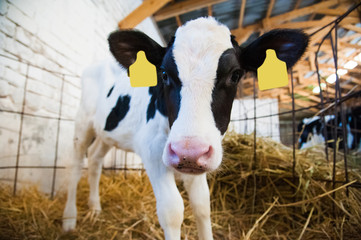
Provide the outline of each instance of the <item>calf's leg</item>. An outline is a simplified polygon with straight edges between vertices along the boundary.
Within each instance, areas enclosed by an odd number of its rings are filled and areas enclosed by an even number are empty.
[[[102,165],[104,157],[109,150],[111,148],[106,144],[98,137],[88,150],[88,180],[90,189],[89,200],[89,207],[91,211],[95,214],[100,213],[101,209],[99,193],[99,182],[102,169]]]
[[[210,214],[210,198],[209,189],[206,177],[206,173],[201,175],[183,175],[182,177],[184,182],[184,186],[188,194],[191,207],[197,223],[198,235],[200,240],[209,240],[213,239],[212,232]]]
[[[68,183],[67,200],[63,214],[63,231],[69,231],[75,229],[76,225],[77,210],[76,205],[76,196],[77,186],[80,179],[83,162],[87,149],[92,142],[94,137],[94,133],[91,127],[85,125],[80,123],[76,123],[75,128],[74,144],[73,153],[73,158],[71,163],[68,167]]]
[[[143,138],[145,142],[142,146],[148,146],[146,149],[143,147],[140,154],[142,158],[145,168],[153,188],[157,204],[157,213],[159,222],[164,232],[165,240],[179,240],[181,235],[181,225],[183,221],[183,217],[184,207],[183,200],[176,185],[175,179],[173,171],[165,166],[162,161],[162,156],[163,148],[166,138],[156,137],[151,140],[153,141],[147,141],[148,138]]]

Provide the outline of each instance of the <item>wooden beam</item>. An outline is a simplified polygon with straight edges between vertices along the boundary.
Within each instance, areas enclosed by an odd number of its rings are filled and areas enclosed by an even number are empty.
[[[209,7],[208,5],[208,16],[212,16],[213,15],[213,11],[212,6],[211,4]]]
[[[239,22],[238,27],[242,27],[243,25],[244,14],[245,12],[246,0],[242,0],[240,12]]]
[[[280,28],[296,28],[300,29],[309,28],[319,28],[331,22],[331,21],[335,19],[336,18],[329,19],[331,18],[324,18],[320,20],[314,20],[298,22],[289,22],[277,25],[278,26],[273,26],[269,29]]]
[[[358,87],[359,89],[359,86],[351,83],[354,83],[351,81],[347,82],[344,82],[340,83],[340,85],[341,89],[345,90],[349,90],[348,91],[352,89],[356,86],[355,91]]]
[[[312,101],[316,102],[320,102],[320,98],[315,96],[311,91],[310,93],[302,90],[295,90],[295,94],[296,93],[302,96],[307,98]]]
[[[315,57],[315,53],[313,52],[309,52],[308,56],[309,60],[310,68],[312,71],[316,71]]]
[[[175,16],[176,22],[178,27],[182,26],[182,22],[179,15],[177,15]],[[171,3],[174,4],[175,2],[175,0],[171,0]]]
[[[325,28],[318,32],[313,35],[310,39],[309,47],[311,47],[315,44],[319,42],[329,31],[332,27],[333,26],[329,26]],[[307,30],[304,31],[308,34],[309,34],[313,32],[315,31],[313,30],[310,31],[310,32]]]
[[[315,104],[314,103],[314,102],[302,100],[300,99],[295,99],[295,104],[301,107],[308,107]],[[290,96],[290,98],[292,102],[292,98]]]
[[[245,27],[239,28],[232,30],[231,29],[231,34],[235,36],[238,43],[241,43],[247,40],[250,35],[254,32],[259,30],[262,28],[262,24],[261,23],[257,23],[255,24],[249,25]]]
[[[301,0],[297,0],[296,5],[295,3],[294,9],[298,9],[300,4]]]
[[[350,30],[355,31],[353,32],[361,33],[361,27],[358,27],[354,25],[348,24],[347,25],[343,25],[342,27],[347,29]]]
[[[332,6],[338,4],[338,0],[329,0],[331,1],[326,1],[306,7],[299,9],[294,10],[280,15],[278,15],[268,19],[267,18],[263,20],[263,24],[264,28],[268,29],[275,25],[277,25],[283,22],[289,21],[296,18],[306,15],[310,14],[318,9],[327,8]]]
[[[182,26],[182,22],[178,14],[175,18],[176,18],[177,25],[178,27]]]
[[[275,0],[271,0],[268,6],[267,13],[266,14],[266,18],[269,18],[271,15],[272,11],[274,7]]]
[[[118,23],[118,28],[123,29],[133,28],[136,26],[141,22],[148,17],[152,15],[170,1],[171,0],[156,0],[158,1],[152,0],[144,0],[142,4],[139,6],[132,12],[126,17]]]
[[[341,6],[334,9],[325,8],[317,9],[316,8],[315,13],[327,15],[332,16],[340,16],[344,14],[348,9],[351,5],[348,5],[348,7],[346,6]],[[355,11],[354,11],[350,13],[349,16],[356,17],[358,17],[358,13]]]
[[[157,21],[165,20],[166,19],[189,12],[199,9],[203,8],[226,1],[227,0],[185,0],[187,1],[179,2],[175,3],[165,7],[159,11],[155,14],[154,15],[154,19]]]

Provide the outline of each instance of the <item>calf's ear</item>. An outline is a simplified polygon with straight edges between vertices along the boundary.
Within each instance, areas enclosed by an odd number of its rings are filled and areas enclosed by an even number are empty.
[[[299,59],[302,56],[306,49],[309,41],[309,36],[302,32],[302,31],[290,29],[277,29],[269,32],[259,37],[245,48],[241,49],[241,62],[243,67],[247,70],[256,72],[258,68],[262,65],[265,59],[266,55],[266,49],[274,49],[278,58],[286,63],[288,68],[292,67]]]
[[[137,53],[140,51],[144,51],[148,60],[155,66],[159,67],[162,61],[163,57],[165,53],[165,48],[162,47],[152,39],[142,32],[134,30],[118,30],[110,34],[108,38],[109,47],[111,52],[115,58],[123,67],[127,69],[135,62]]]

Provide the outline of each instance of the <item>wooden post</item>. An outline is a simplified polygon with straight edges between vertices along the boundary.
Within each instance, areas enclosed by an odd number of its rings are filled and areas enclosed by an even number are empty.
[[[142,4],[121,21],[118,24],[118,28],[123,29],[133,28],[136,26],[141,22],[148,17],[152,15],[169,2],[171,1],[169,0],[144,0]]]

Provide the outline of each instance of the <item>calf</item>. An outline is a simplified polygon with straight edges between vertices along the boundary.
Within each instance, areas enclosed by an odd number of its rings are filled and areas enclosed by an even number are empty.
[[[131,30],[113,32],[108,39],[111,52],[117,61],[109,60],[90,67],[84,73],[82,79],[83,88],[80,108],[76,118],[74,144],[74,160],[70,170],[68,197],[63,216],[63,230],[75,229],[76,223],[76,188],[81,174],[82,162],[88,149],[90,194],[89,205],[91,210],[98,213],[101,209],[98,186],[103,158],[111,146],[135,152],[141,157],[153,188],[157,203],[157,214],[166,239],[180,239],[180,230],[183,219],[183,201],[174,181],[176,176],[183,180],[197,224],[199,239],[213,239],[210,216],[210,196],[205,173],[217,169],[222,160],[222,149],[221,142],[229,123],[232,104],[237,89],[237,85],[245,71],[255,71],[264,62],[266,49],[274,49],[280,59],[286,62],[289,68],[295,64],[305,50],[309,38],[298,30],[276,30],[263,35],[244,49],[240,48],[230,33],[229,29],[212,18],[200,18],[189,22],[179,28],[166,48],[160,46],[142,32]],[[157,69],[158,83],[155,87],[131,88],[127,72],[129,66],[135,62],[136,55],[139,50],[144,51],[147,58]]]
[[[343,132],[341,118],[339,113],[337,119],[337,123],[336,125],[336,120],[335,115],[326,115],[323,122],[322,118],[318,116],[311,118],[306,118],[301,121],[298,126],[298,132],[300,133],[299,142],[299,148],[302,149],[325,143],[326,140],[328,147],[334,147],[334,141],[329,140],[336,140],[340,138],[339,148],[342,149],[344,148],[343,140]],[[357,107],[350,110],[350,112],[346,114],[347,144],[347,148],[356,150],[361,152],[361,107]],[[336,136],[334,136],[335,126],[337,125]]]

